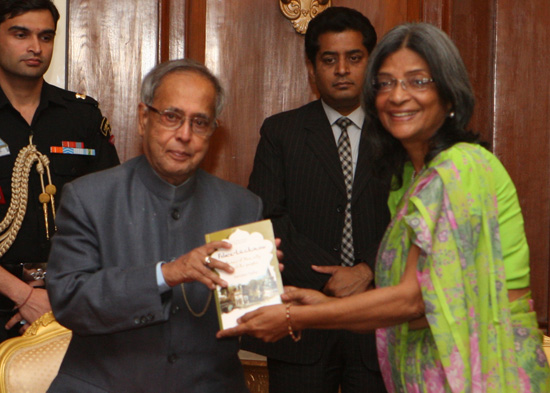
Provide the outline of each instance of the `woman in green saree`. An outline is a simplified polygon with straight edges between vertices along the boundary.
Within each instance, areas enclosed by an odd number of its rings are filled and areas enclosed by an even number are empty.
[[[457,48],[442,31],[431,25],[422,23],[397,26],[384,37],[370,56],[363,96],[364,106],[369,122],[363,132],[370,142],[372,164],[376,176],[393,175],[392,190],[388,203],[393,217],[380,246],[376,269],[376,289],[343,299],[329,298],[316,291],[290,288],[283,297],[287,305],[267,307],[245,315],[237,328],[219,333],[219,337],[246,333],[270,341],[307,328],[365,331],[376,329],[379,359],[386,386],[392,392],[550,392],[550,371],[542,347],[542,336],[538,328],[529,288],[529,251],[523,227],[523,220],[514,185],[499,160],[478,143],[477,135],[465,129],[473,111],[474,98],[466,70]]]

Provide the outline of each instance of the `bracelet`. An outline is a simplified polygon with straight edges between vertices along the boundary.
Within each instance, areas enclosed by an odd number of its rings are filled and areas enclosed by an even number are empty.
[[[32,285],[29,293],[25,300],[19,305],[18,304],[17,308],[20,309],[27,303],[31,296],[33,292],[34,287],[33,289]]]
[[[288,327],[288,331],[290,336],[294,342],[299,342],[302,337],[301,332],[299,332],[296,336],[291,325],[290,316],[290,308],[291,304],[287,302],[286,307],[286,316]]]

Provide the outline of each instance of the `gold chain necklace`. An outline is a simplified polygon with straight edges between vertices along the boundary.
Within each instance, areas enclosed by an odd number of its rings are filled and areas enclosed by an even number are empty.
[[[209,296],[203,310],[200,312],[195,312],[191,307],[188,301],[185,290],[184,283],[179,284],[181,285],[183,295],[185,303],[190,313],[194,316],[198,318],[204,316],[208,309],[211,302],[212,296],[212,291],[209,292]]]

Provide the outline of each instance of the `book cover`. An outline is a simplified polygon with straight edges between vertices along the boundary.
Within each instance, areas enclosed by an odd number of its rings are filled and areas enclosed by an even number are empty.
[[[270,220],[261,221],[223,230],[205,235],[206,242],[224,240],[232,244],[232,249],[220,249],[213,253],[211,257],[229,264],[236,270],[231,274],[217,270],[217,274],[229,284],[226,288],[217,287],[215,291],[215,297],[218,313],[220,328],[224,329],[236,326],[239,317],[262,306],[277,304],[281,303],[280,295],[284,292],[277,258],[272,225]]]

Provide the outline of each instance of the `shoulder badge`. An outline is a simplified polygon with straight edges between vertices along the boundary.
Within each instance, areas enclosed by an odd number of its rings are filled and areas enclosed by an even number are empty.
[[[101,123],[100,130],[103,135],[108,138],[112,137],[111,136],[111,126],[107,118],[104,116]]]
[[[69,102],[74,103],[83,104],[81,103],[92,105],[98,108],[98,102],[93,98],[83,93],[78,93],[71,91],[62,89],[58,89],[59,93],[63,99]]]

